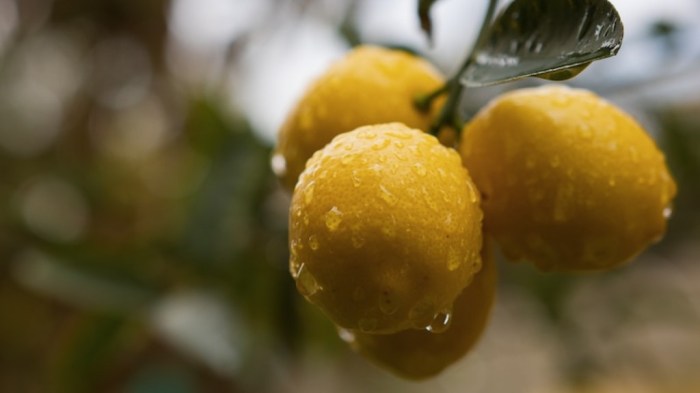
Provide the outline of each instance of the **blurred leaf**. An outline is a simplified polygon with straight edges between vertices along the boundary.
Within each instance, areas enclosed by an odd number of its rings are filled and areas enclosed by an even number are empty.
[[[75,393],[92,391],[111,362],[112,358],[119,349],[121,343],[119,339],[126,323],[125,319],[109,315],[99,315],[86,318],[77,329],[72,337],[65,343],[66,347],[63,354],[59,359],[60,363],[57,368],[58,390],[62,392],[70,392]]]
[[[561,1],[539,0],[515,0],[496,19],[484,38],[474,52],[474,62],[467,67],[461,77],[461,82],[467,86],[482,86],[506,82],[525,77],[545,74],[547,78],[562,78],[575,76],[587,63],[615,55],[621,46],[623,35],[623,27],[616,9],[606,0],[575,0]]]
[[[430,11],[432,7],[438,0],[419,0],[418,10],[418,14],[422,30],[424,31],[428,39],[428,40],[432,42],[432,36],[433,28],[432,21],[430,15]]]
[[[34,291],[48,295],[74,305],[103,309],[108,309],[125,313],[129,313],[146,306],[156,293],[154,289],[146,286],[129,277],[113,271],[100,269],[98,263],[94,262],[71,264],[65,263],[50,255],[40,251],[31,249],[24,252],[13,264],[13,273],[18,282]]]
[[[212,128],[208,132],[216,137],[211,141],[215,144],[208,147],[212,163],[208,174],[194,200],[184,235],[183,244],[185,252],[199,264],[207,264],[211,267],[224,266],[243,251],[249,243],[255,227],[255,220],[265,187],[270,177],[269,160],[270,150],[255,138],[247,124],[230,122],[217,106],[210,106],[207,115],[199,118],[206,122],[201,129]],[[195,123],[192,127],[199,128]]]

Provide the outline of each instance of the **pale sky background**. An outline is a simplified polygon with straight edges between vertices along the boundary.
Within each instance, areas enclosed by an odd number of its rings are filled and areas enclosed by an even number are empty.
[[[346,1],[324,0],[320,5],[299,15],[293,7],[275,13],[277,29],[253,32],[240,62],[232,69],[223,70],[231,73],[229,90],[233,104],[248,116],[262,138],[270,143],[274,142],[278,128],[289,110],[311,80],[349,48],[336,31],[336,27],[345,10]],[[641,1],[637,0],[613,0],[625,26],[625,40],[618,56],[595,64],[575,80],[577,84],[604,85],[609,82],[638,81],[660,72],[683,72],[700,58],[700,0]],[[361,38],[364,42],[403,44],[422,52],[447,73],[458,66],[475,38],[487,1],[465,0],[442,0],[435,5],[432,15],[435,27],[434,46],[430,47],[420,29],[416,13],[416,0],[366,0],[357,2],[357,24]],[[193,80],[205,78],[202,68],[216,75],[224,66],[220,57],[228,44],[252,28],[269,14],[270,0],[174,0],[171,28],[178,46],[172,57],[177,60],[178,54],[195,55],[199,62]],[[680,45],[685,48],[683,55],[670,61],[661,56],[660,43],[643,40],[653,23],[660,20],[671,22],[688,31]],[[688,91],[700,91],[700,84],[683,82],[678,85]],[[679,97],[675,87],[668,98]],[[176,63],[181,71],[188,68],[180,63]],[[508,2],[500,1],[501,7]],[[193,56],[184,56],[191,61]]]

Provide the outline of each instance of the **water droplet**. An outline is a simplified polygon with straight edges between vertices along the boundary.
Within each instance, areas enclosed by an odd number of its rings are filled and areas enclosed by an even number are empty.
[[[347,165],[351,164],[354,160],[354,155],[350,154],[345,154],[341,156],[340,161],[342,165]]]
[[[352,182],[354,187],[359,187],[361,184],[361,179],[357,170],[353,170],[351,176]]]
[[[388,225],[382,227],[382,233],[388,237],[394,237],[396,233],[394,227],[390,225]]]
[[[399,148],[403,148],[404,147],[404,143],[400,141],[395,141],[395,146]]]
[[[479,195],[473,184],[469,180],[466,184],[468,189],[469,197],[469,201],[473,204],[475,204],[479,202]]]
[[[462,262],[458,251],[454,249],[450,249],[448,253],[447,267],[449,271],[455,271],[461,266]]]
[[[309,205],[313,201],[314,187],[314,181],[311,181],[306,187],[303,192],[305,205]]]
[[[394,205],[397,203],[398,199],[395,195],[388,190],[384,185],[379,185],[380,191],[380,196],[384,201],[390,205]]]
[[[355,334],[351,331],[347,329],[341,328],[337,329],[339,337],[345,342],[349,344],[351,344],[355,342]]]
[[[411,134],[406,132],[400,132],[390,131],[385,134],[387,135],[396,138],[406,140],[411,138]]]
[[[413,168],[414,172],[420,176],[425,176],[427,173],[427,171],[425,167],[420,163],[415,163],[413,166]]]
[[[290,256],[290,265],[289,267],[291,276],[296,279],[298,276],[300,271],[303,264],[299,262],[297,255],[295,251],[292,251],[291,255]]]
[[[663,217],[666,219],[670,219],[672,215],[673,211],[673,210],[672,206],[668,205],[670,206],[665,207],[663,211]]]
[[[438,168],[438,176],[439,174],[440,178],[444,178],[446,177],[446,173],[444,169],[442,168]]]
[[[310,235],[308,239],[309,247],[313,250],[315,251],[319,249],[320,245],[320,243],[316,235]]]
[[[358,325],[361,332],[366,333],[372,333],[376,330],[378,323],[377,319],[373,318],[363,318],[359,320]]]
[[[321,288],[313,275],[309,272],[307,267],[303,263],[299,270],[296,278],[296,282],[297,288],[302,295],[306,297],[310,297],[317,293]]]
[[[375,132],[368,130],[363,130],[358,133],[358,137],[363,139],[367,139],[370,140],[376,138],[376,136],[377,136]]]
[[[373,144],[371,148],[375,151],[379,151],[384,149],[388,146],[390,145],[390,141],[387,139],[383,139],[377,142],[378,143]]]
[[[337,230],[339,226],[342,221],[342,212],[338,208],[334,206],[325,214],[325,224],[329,231],[333,232],[333,231]]]
[[[281,154],[277,153],[272,156],[271,161],[271,168],[274,174],[278,177],[282,177],[286,175],[287,171],[287,165],[285,157]]]
[[[443,310],[434,316],[433,320],[430,323],[425,329],[432,333],[443,333],[448,329],[451,324],[452,320],[452,310]]]
[[[343,148],[347,151],[349,151],[353,149],[354,148],[354,144],[352,142],[348,142],[343,145]]]
[[[352,244],[354,248],[361,248],[365,243],[365,238],[362,236],[358,234],[353,234],[351,237]]]
[[[419,302],[413,307],[409,311],[408,317],[411,322],[412,326],[417,329],[424,329],[431,323],[434,318],[434,310],[433,302],[428,299],[424,299]]]

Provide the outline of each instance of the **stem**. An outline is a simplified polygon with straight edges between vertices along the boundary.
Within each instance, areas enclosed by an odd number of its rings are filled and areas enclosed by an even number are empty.
[[[458,133],[461,132],[462,122],[457,112],[464,87],[460,81],[461,76],[467,68],[471,66],[476,59],[476,49],[480,47],[486,36],[490,23],[493,18],[498,0],[489,0],[489,4],[486,11],[478,36],[465,61],[459,69],[443,86],[436,90],[423,96],[416,97],[415,106],[422,111],[427,111],[434,100],[443,94],[448,93],[447,100],[440,113],[437,119],[430,128],[430,134],[437,135],[441,128],[446,125],[453,127]]]

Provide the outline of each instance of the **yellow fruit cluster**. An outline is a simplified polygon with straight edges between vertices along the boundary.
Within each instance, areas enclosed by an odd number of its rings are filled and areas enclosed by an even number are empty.
[[[281,129],[272,165],[286,188],[293,190],[289,219],[290,271],[301,294],[325,313],[351,341],[352,347],[375,363],[400,376],[415,379],[431,377],[459,359],[474,346],[485,327],[496,291],[496,268],[484,239],[492,236],[510,259],[526,259],[544,270],[579,271],[607,269],[625,263],[663,235],[675,187],[660,151],[633,118],[588,91],[557,87],[526,89],[503,94],[481,110],[463,129],[457,150],[444,146],[427,132],[438,107],[422,112],[412,104],[415,97],[441,88],[444,79],[424,60],[402,52],[373,47],[359,47],[335,64],[308,89]]]

